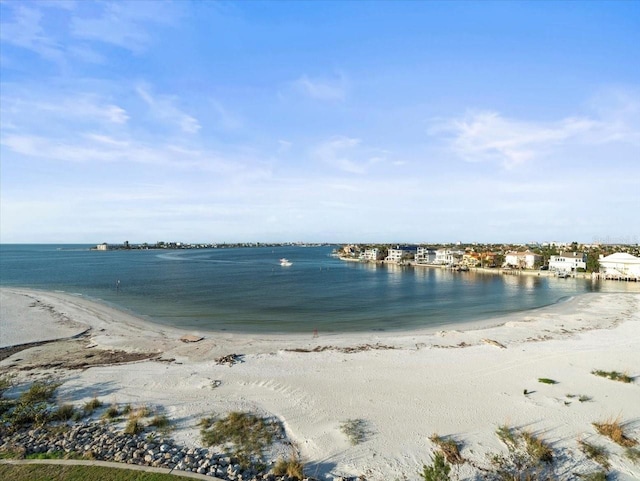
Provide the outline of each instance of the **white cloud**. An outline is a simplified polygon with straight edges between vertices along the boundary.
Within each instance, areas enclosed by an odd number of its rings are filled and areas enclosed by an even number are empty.
[[[151,109],[153,115],[162,120],[177,124],[183,132],[193,134],[197,133],[201,128],[199,121],[195,118],[183,112],[175,105],[176,101],[175,97],[163,96],[153,96],[150,92],[148,87],[144,86],[139,86],[135,89],[139,95]]]
[[[339,101],[346,99],[347,87],[347,83],[346,78],[342,75],[335,79],[311,79],[307,75],[303,75],[293,83],[295,89],[300,92],[314,99],[320,100]]]
[[[364,174],[366,171],[366,166],[352,159],[352,156],[358,153],[354,150],[362,143],[360,139],[339,136],[324,142],[316,147],[313,151],[314,156],[318,158],[322,161],[348,173],[359,174]]]
[[[100,4],[103,8],[99,15],[83,16],[78,15],[74,16],[71,22],[71,34],[78,38],[110,44],[136,53],[140,53],[147,49],[154,39],[149,31],[152,26],[172,24],[180,14],[175,4],[164,2],[144,2],[107,2]]]
[[[490,111],[468,113],[465,117],[436,122],[429,132],[433,135],[445,134],[452,150],[463,159],[470,162],[479,162],[492,161],[497,162],[507,169],[544,157],[562,147],[595,144],[616,141],[630,141],[638,134],[623,123],[613,123],[587,117],[568,117],[558,121],[538,122],[509,119],[496,112]]]
[[[64,119],[65,124],[69,124],[72,120],[85,122],[91,122],[122,125],[128,123],[129,115],[125,109],[96,94],[89,94],[77,93],[72,97],[63,96],[59,97],[49,94],[38,94],[37,92],[24,90],[11,85],[3,85],[2,105],[3,119],[11,120],[16,125],[25,123],[29,124],[36,123],[44,127],[49,122],[57,122]]]
[[[61,62],[64,57],[61,45],[51,35],[47,34],[41,24],[43,16],[42,12],[37,9],[19,5],[14,11],[14,17],[13,21],[0,22],[0,41],[35,52],[36,53],[47,60]]]

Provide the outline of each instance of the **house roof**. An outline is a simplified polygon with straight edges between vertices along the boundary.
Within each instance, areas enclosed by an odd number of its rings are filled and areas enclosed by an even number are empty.
[[[601,262],[612,262],[633,263],[640,263],[640,258],[627,253],[615,253],[598,260]]]

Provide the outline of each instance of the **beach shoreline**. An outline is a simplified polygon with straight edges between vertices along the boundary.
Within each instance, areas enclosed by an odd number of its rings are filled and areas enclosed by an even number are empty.
[[[478,464],[485,462],[489,453],[505,451],[493,432],[501,423],[531,429],[553,444],[581,468],[595,467],[577,448],[577,438],[607,442],[595,433],[590,423],[621,414],[634,438],[640,438],[640,388],[635,370],[640,366],[640,294],[585,294],[551,306],[466,325],[454,325],[418,331],[316,334],[246,334],[204,331],[187,331],[153,323],[116,309],[70,294],[15,288],[1,288],[0,347],[45,340],[53,341],[37,348],[25,349],[0,361],[0,369],[26,379],[50,374],[66,380],[60,388],[62,397],[80,403],[101,391],[117,402],[145,403],[159,407],[178,422],[173,437],[188,445],[199,445],[197,420],[212,413],[249,410],[278,417],[311,472],[315,476],[364,475],[367,480],[415,479],[423,463],[428,463],[435,447],[428,438],[434,433],[454,437],[463,444],[462,455]],[[151,356],[137,361],[133,370],[129,362],[109,362],[72,370],[51,362],[64,346],[71,357],[102,349]],[[346,419],[364,419],[371,430],[365,441],[352,447],[339,428]],[[612,465],[619,479],[638,479],[640,468],[625,458],[616,445],[606,445],[612,453]],[[592,369],[627,371],[636,380],[628,385],[592,376]],[[216,358],[233,353],[241,355],[243,362],[230,366],[216,364]],[[586,394],[593,400],[581,404],[566,394]],[[541,385],[536,379],[543,377],[557,379],[558,385]],[[458,467],[462,479],[473,471],[472,465]],[[204,338],[197,342],[182,342],[185,333]],[[84,333],[76,342],[68,338]]]

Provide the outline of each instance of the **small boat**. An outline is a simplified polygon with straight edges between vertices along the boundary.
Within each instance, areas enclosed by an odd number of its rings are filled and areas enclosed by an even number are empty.
[[[280,261],[280,265],[284,267],[287,267],[292,265],[292,262],[285,258],[281,258]]]

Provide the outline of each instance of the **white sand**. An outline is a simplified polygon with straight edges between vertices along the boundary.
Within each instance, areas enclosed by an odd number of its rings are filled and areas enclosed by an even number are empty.
[[[575,479],[571,473],[590,471],[598,467],[578,450],[578,438],[606,447],[611,453],[612,469],[620,480],[640,479],[640,468],[623,455],[623,449],[597,434],[590,423],[620,415],[631,437],[640,440],[640,377],[629,385],[593,376],[592,369],[625,371],[632,376],[640,376],[640,294],[588,294],[551,307],[522,313],[471,328],[430,332],[351,334],[310,336],[242,335],[196,332],[206,340],[188,345],[179,341],[184,331],[151,324],[122,312],[71,295],[2,288],[1,345],[38,340],[48,331],[42,329],[43,318],[28,306],[36,298],[77,325],[91,326],[92,341],[99,347],[162,352],[164,358],[176,358],[174,363],[150,361],[72,371],[60,391],[65,402],[83,402],[96,395],[110,402],[131,402],[163,407],[179,425],[173,437],[191,446],[199,443],[196,423],[202,416],[234,410],[252,410],[280,417],[307,465],[307,472],[320,478],[330,475],[365,475],[367,480],[418,479],[417,473],[436,448],[427,438],[434,433],[452,437],[463,444],[462,455],[477,464],[487,466],[487,453],[507,452],[494,434],[497,427],[504,424],[530,430],[552,445],[565,469],[560,479]],[[365,419],[371,431],[365,442],[352,447],[340,430],[340,423],[348,419]],[[306,353],[286,350],[327,346],[350,347],[380,343],[397,349],[346,353],[336,350]],[[212,359],[230,353],[245,354],[244,362],[230,367],[216,364]],[[469,463],[457,468],[460,479],[471,479],[473,469]],[[566,394],[591,396],[590,402],[579,402]],[[537,382],[540,377],[553,378],[558,384],[548,385]],[[13,362],[11,357],[0,363],[1,368]],[[218,379],[222,384],[214,390],[210,385]],[[482,340],[498,341],[505,349]],[[524,396],[524,388],[534,392]]]

